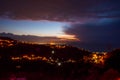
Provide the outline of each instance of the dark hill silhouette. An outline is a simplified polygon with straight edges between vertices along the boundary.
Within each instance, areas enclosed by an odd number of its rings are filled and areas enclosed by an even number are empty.
[[[106,65],[108,68],[112,68],[120,72],[120,61],[119,63],[120,59],[120,49],[117,49],[113,50],[113,51],[109,53],[109,57],[106,61]]]
[[[11,42],[11,40],[15,41],[15,40],[8,37],[6,37],[0,36],[0,39],[5,40],[10,40]]]

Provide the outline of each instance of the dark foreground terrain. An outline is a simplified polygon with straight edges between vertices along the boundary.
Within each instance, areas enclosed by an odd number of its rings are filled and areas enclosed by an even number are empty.
[[[0,41],[0,80],[120,80],[120,49],[117,49],[110,52],[103,52],[102,54],[97,52],[95,53],[94,53],[81,49],[67,45],[48,45],[50,44],[45,45],[41,45],[24,43],[18,42],[14,40],[7,38],[1,38]]]

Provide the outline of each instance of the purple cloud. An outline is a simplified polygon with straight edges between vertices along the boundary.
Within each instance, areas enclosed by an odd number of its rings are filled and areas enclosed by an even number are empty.
[[[35,20],[47,20],[64,21],[75,21],[80,20],[84,18],[98,18],[109,17],[118,18],[120,13],[119,14],[120,9],[119,0],[96,0],[63,0],[34,0],[36,1],[32,0],[1,0],[0,3],[0,17],[14,19],[21,19],[28,20],[26,19]],[[110,15],[111,14],[113,15]]]

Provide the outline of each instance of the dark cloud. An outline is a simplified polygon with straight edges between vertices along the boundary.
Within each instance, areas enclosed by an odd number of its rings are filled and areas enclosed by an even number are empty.
[[[101,49],[106,48],[110,46],[115,48],[116,47],[120,47],[120,34],[119,36],[120,32],[120,19],[116,19],[104,18],[106,19],[101,19],[87,23],[83,24],[72,24],[71,26],[65,27],[64,33],[65,32],[67,34],[75,35],[76,37],[80,39],[79,46],[86,48],[92,49],[90,48],[96,49],[94,48],[99,49],[99,48]]]
[[[80,20],[82,18],[98,18],[109,17],[118,18],[120,13],[120,4],[119,6],[120,1],[118,0],[0,0],[0,16],[5,18],[18,19],[23,19],[40,20],[52,20],[65,21],[69,20],[71,21]]]

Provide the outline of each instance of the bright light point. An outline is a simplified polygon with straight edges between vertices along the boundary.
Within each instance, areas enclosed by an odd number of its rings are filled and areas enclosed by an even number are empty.
[[[61,65],[60,61],[59,63],[57,63],[58,66],[62,66]]]
[[[53,54],[56,52],[53,50],[52,53]]]

